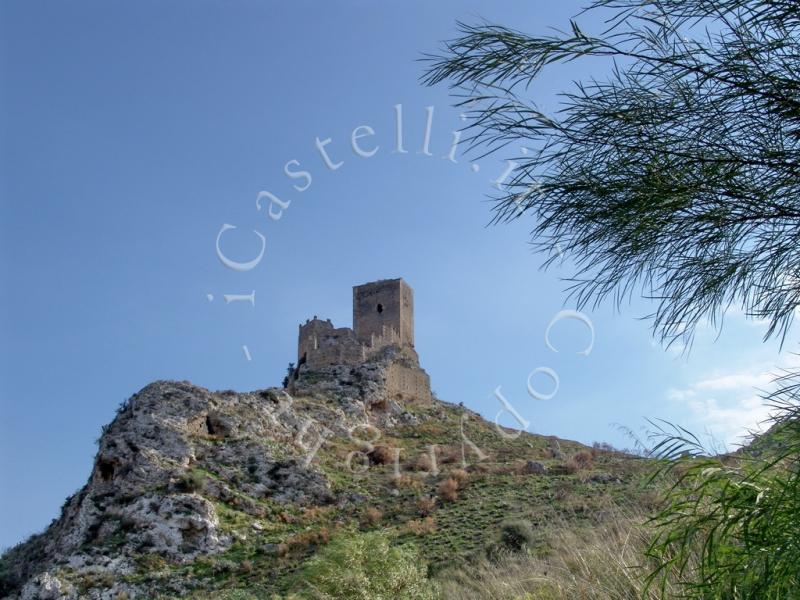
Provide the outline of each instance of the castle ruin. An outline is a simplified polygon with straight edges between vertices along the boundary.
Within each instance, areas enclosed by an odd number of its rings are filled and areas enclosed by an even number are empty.
[[[414,348],[413,289],[401,278],[371,282],[353,287],[353,328],[335,328],[329,319],[323,321],[316,317],[299,326],[298,355],[297,369],[318,370],[340,365],[358,365],[379,360],[388,362],[386,373],[386,386],[388,397],[399,401],[427,403],[431,401],[430,381],[427,373],[419,366],[419,358]]]

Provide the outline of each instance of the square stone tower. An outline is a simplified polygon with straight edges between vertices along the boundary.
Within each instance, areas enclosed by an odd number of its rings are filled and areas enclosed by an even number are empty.
[[[353,325],[356,337],[362,343],[369,346],[376,340],[390,336],[395,337],[401,347],[414,347],[413,289],[401,278],[386,280],[382,280],[353,287]]]

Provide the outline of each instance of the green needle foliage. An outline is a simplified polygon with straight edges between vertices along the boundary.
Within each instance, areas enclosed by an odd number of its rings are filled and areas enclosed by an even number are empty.
[[[606,19],[608,27],[601,35],[587,35],[574,20],[566,32],[540,38],[499,26],[460,24],[461,36],[447,43],[442,54],[429,56],[425,84],[449,83],[471,120],[468,138],[472,148],[491,153],[513,142],[533,150],[515,158],[519,166],[496,206],[495,221],[512,220],[526,214],[534,215],[533,246],[549,255],[545,265],[563,256],[573,258],[577,269],[570,286],[580,306],[612,296],[619,303],[636,291],[655,300],[654,329],[665,343],[680,338],[689,344],[696,324],[707,318],[719,326],[726,309],[735,303],[752,316],[770,321],[767,336],[786,336],[800,298],[800,3],[793,0],[597,0],[588,8]],[[585,58],[609,65],[606,78],[576,82],[573,88],[560,94],[558,111],[550,115],[538,108],[531,95],[544,68]]]
[[[794,0],[597,0],[586,10],[603,16],[608,27],[597,35],[587,34],[574,20],[567,31],[538,37],[500,26],[460,24],[460,37],[447,43],[441,54],[429,56],[425,84],[448,84],[471,119],[467,135],[471,149],[490,154],[514,144],[531,150],[514,159],[519,167],[495,204],[494,223],[533,216],[532,244],[546,254],[545,267],[564,256],[575,262],[570,288],[580,306],[612,298],[618,304],[635,293],[654,299],[653,331],[665,344],[680,340],[690,345],[697,324],[707,319],[720,328],[725,312],[733,305],[770,324],[766,336],[785,340],[800,302],[800,4]],[[713,457],[685,430],[666,431],[655,452],[665,461],[660,473],[676,479],[664,508],[652,521],[656,533],[647,554],[656,564],[647,583],[664,597],[676,582],[687,597],[714,600],[800,598],[800,374],[787,374],[779,391],[771,397],[777,411],[771,432],[737,454]],[[559,95],[558,111],[547,115],[531,98],[542,70],[582,58],[609,65],[606,77],[577,82]]]
[[[707,457],[697,439],[679,428],[664,434],[654,451],[665,461],[657,475],[677,474],[664,509],[650,520],[656,532],[647,553],[657,565],[648,578],[648,586],[665,594],[678,572],[686,597],[719,600],[738,599],[771,600],[800,598],[800,410],[797,402],[800,389],[800,376],[789,374],[782,379],[784,386],[771,398],[776,410],[771,431],[734,455]]]

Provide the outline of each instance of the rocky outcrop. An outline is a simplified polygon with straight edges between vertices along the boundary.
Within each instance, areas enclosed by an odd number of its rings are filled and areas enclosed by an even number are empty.
[[[543,475],[547,474],[547,468],[542,462],[533,460],[528,460],[524,466],[522,471],[524,474],[537,475]]]
[[[286,391],[274,388],[250,393],[212,392],[187,382],[158,381],[147,386],[121,406],[114,421],[103,430],[93,468],[87,484],[65,502],[60,515],[45,532],[9,551],[3,558],[3,598],[44,599],[138,597],[138,588],[120,582],[120,576],[133,571],[135,557],[150,553],[175,563],[224,551],[235,540],[221,528],[216,502],[236,502],[240,509],[262,518],[264,509],[259,500],[298,505],[326,505],[337,501],[328,481],[310,459],[315,439],[324,433],[342,432],[367,418],[368,407],[380,396],[380,382],[366,369],[346,383],[344,374],[325,390],[334,401],[316,402],[307,398],[323,391],[311,384],[295,392],[304,398],[289,396]],[[66,567],[74,578],[90,576],[115,582],[104,590],[79,595],[75,585],[57,574]]]
[[[336,365],[312,369],[306,365],[301,365],[296,371],[295,377],[289,382],[288,389],[292,395],[322,397],[332,400],[352,418],[368,418],[381,427],[391,427],[401,424],[414,424],[415,416],[407,410],[403,402],[399,402],[393,396],[389,382],[393,367],[416,368],[416,362],[408,357],[405,350],[392,346],[386,346],[371,361],[358,365]]]
[[[391,392],[392,369],[415,362],[401,348],[385,347],[371,361],[358,365],[338,365],[312,371],[306,364],[297,369],[287,389],[272,388],[248,393],[213,392],[186,382],[160,381],[150,384],[121,405],[114,420],[104,428],[88,483],[64,503],[59,517],[43,532],[5,554],[0,565],[0,596],[4,598],[93,598],[140,597],[143,589],[123,583],[124,575],[135,572],[139,558],[154,555],[176,565],[226,551],[236,540],[236,532],[221,527],[220,506],[228,505],[256,519],[269,518],[270,506],[316,507],[334,504],[340,507],[359,502],[357,494],[334,495],[329,481],[313,460],[321,443],[333,436],[346,437],[353,428],[368,423],[384,429],[418,422],[416,417]],[[97,589],[74,584],[83,578],[108,582]]]

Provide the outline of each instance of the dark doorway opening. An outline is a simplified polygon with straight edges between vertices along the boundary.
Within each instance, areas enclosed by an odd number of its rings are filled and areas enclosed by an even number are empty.
[[[98,462],[98,470],[102,481],[110,481],[114,476],[115,468],[113,462],[104,459],[100,459]]]

